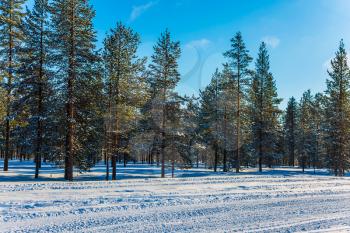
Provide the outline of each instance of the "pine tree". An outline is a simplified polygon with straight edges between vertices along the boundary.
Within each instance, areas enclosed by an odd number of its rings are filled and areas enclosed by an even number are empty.
[[[220,131],[221,138],[220,143],[221,143],[223,164],[223,171],[226,172],[229,170],[228,165],[229,160],[232,162],[232,157],[228,155],[234,151],[234,139],[236,135],[236,132],[234,124],[235,113],[237,108],[235,100],[236,92],[235,82],[232,78],[232,73],[230,69],[228,64],[224,64],[223,69],[220,76],[220,86],[219,109],[219,117],[221,124],[219,124],[221,133]]]
[[[302,167],[303,173],[312,156],[315,152],[315,146],[313,126],[313,97],[310,90],[309,91],[304,92],[303,96],[300,101],[299,105],[298,128],[298,155],[299,155],[298,159],[299,165]]]
[[[66,110],[64,121],[65,145],[64,159],[65,163],[65,179],[69,180],[73,180],[73,166],[75,165],[84,170],[91,166],[89,157],[96,151],[99,145],[93,144],[86,145],[90,138],[89,136],[97,136],[96,133],[97,128],[87,124],[86,119],[90,121],[97,120],[98,116],[98,100],[93,99],[94,95],[99,95],[100,90],[92,89],[100,84],[101,77],[98,73],[94,72],[98,61],[98,57],[95,51],[96,33],[93,28],[93,19],[95,15],[94,11],[87,1],[81,0],[58,0],[53,3],[51,7],[53,30],[51,41],[53,42],[54,50],[53,60],[58,71],[56,79],[59,80],[57,93],[62,97],[63,101],[58,108],[65,108]],[[89,111],[93,104],[96,108]],[[87,115],[94,118],[85,118]]]
[[[185,97],[185,101],[186,107],[182,110],[181,123],[180,121],[181,127],[181,135],[183,135],[182,156],[187,164],[193,166],[194,159],[198,161],[198,154],[195,147],[198,141],[198,116],[199,112],[198,99],[194,96],[190,97],[192,98]]]
[[[0,158],[4,159],[4,148],[5,142],[4,144],[5,138],[3,134],[4,130],[4,125],[6,113],[6,105],[5,101],[6,93],[4,89],[0,85],[0,133]],[[2,78],[0,75],[0,83],[2,83]]]
[[[19,78],[18,77],[19,59],[20,55],[19,52],[24,37],[22,29],[22,23],[24,15],[22,8],[25,0],[0,0],[0,55],[1,61],[0,66],[3,73],[1,76],[3,76],[2,85],[6,92],[5,101],[6,112],[5,121],[5,146],[4,171],[8,171],[8,162],[11,150],[11,125],[13,124],[14,114],[12,107],[15,96],[14,95],[14,90]]]
[[[236,103],[237,107],[236,118],[236,124],[237,134],[236,139],[235,164],[237,174],[240,170],[240,161],[241,157],[240,153],[242,140],[242,128],[241,124],[242,120],[242,109],[244,108],[246,97],[246,88],[249,83],[251,72],[249,69],[249,65],[252,59],[249,55],[249,51],[247,50],[242,38],[241,32],[238,32],[232,40],[231,38],[231,49],[224,53],[224,56],[228,58],[230,62],[229,65],[232,70],[233,74],[233,78],[236,83]]]
[[[117,156],[125,153],[126,148],[121,145],[121,139],[126,138],[131,131],[132,127],[131,123],[133,123],[138,114],[138,110],[144,105],[146,85],[144,77],[144,72],[145,58],[139,59],[136,54],[140,41],[139,35],[131,29],[126,27],[122,23],[117,23],[116,29],[111,30],[104,43],[104,55],[103,55],[106,72],[106,87],[108,94],[109,110],[111,119],[108,139],[114,149],[112,159],[112,164],[113,170],[111,179],[116,180],[116,166]]]
[[[329,158],[328,164],[330,168],[336,176],[343,176],[350,167],[349,144],[350,116],[349,107],[350,85],[350,79],[349,68],[347,59],[347,55],[343,41],[342,39],[335,57],[331,62],[331,70],[327,71],[330,77],[327,81],[327,88],[326,92],[327,98],[326,114],[327,124],[326,133],[327,131],[326,139]]]
[[[205,89],[205,90],[200,92],[200,103],[201,105],[199,117],[200,117],[200,132],[202,140],[205,144],[212,148],[213,154],[212,165],[213,163],[214,172],[216,172],[218,167],[220,150],[219,152],[220,136],[220,109],[220,89],[221,91],[220,82],[220,78],[221,74],[217,68],[213,75],[210,83]]]
[[[284,118],[284,126],[285,144],[285,148],[288,155],[288,165],[294,167],[295,165],[295,154],[297,147],[297,142],[296,144],[297,136],[297,103],[294,97],[291,97],[288,102],[287,107]]]
[[[154,87],[157,93],[159,93],[159,99],[158,97],[160,108],[160,119],[154,119],[155,121],[159,120],[159,132],[157,133],[161,135],[160,157],[161,155],[161,177],[164,178],[165,176],[165,163],[166,131],[165,133],[166,125],[166,115],[167,117],[166,108],[167,102],[170,97],[174,95],[173,91],[180,78],[180,75],[178,71],[178,64],[177,60],[179,59],[181,52],[180,47],[180,43],[176,41],[172,41],[170,33],[167,29],[164,33],[162,33],[157,43],[154,47],[154,53],[151,58],[152,58],[152,64],[150,65],[151,75],[153,79]]]
[[[49,36],[49,20],[48,22],[49,5],[48,0],[35,0],[33,9],[30,12],[27,8],[27,15],[24,22],[24,31],[26,36],[24,42],[23,54],[21,61],[23,65],[22,69],[21,80],[19,87],[22,97],[21,105],[27,105],[29,114],[27,130],[30,132],[27,138],[30,142],[30,151],[35,153],[35,159],[36,165],[35,174],[35,178],[38,178],[41,165],[41,161],[43,157],[43,151],[47,151],[49,149],[44,144],[44,136],[49,134],[44,130],[50,128],[47,126],[49,98],[51,94],[51,87],[48,79],[51,75],[49,71]]]
[[[270,165],[276,151],[278,134],[279,114],[280,113],[278,106],[282,100],[277,97],[277,92],[274,80],[272,75],[270,72],[269,56],[266,48],[266,44],[264,42],[260,45],[258,57],[256,63],[256,68],[251,87],[250,94],[250,110],[252,129],[252,138],[253,149],[258,159],[259,171],[262,172],[262,164],[264,161]]]
[[[311,157],[311,161],[314,168],[314,173],[316,168],[317,167],[321,167],[324,165],[325,151],[325,143],[324,139],[325,135],[324,128],[325,130],[325,110],[326,98],[324,94],[320,93],[316,93],[314,97],[313,110],[312,114],[313,118],[312,124],[313,126],[313,133],[315,146],[315,150],[313,156]]]

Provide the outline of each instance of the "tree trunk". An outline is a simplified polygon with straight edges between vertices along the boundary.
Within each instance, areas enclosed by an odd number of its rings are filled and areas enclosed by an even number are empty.
[[[13,63],[12,65],[13,59],[13,39],[12,26],[10,23],[10,27],[9,29],[10,33],[9,38],[9,52],[8,59],[9,63],[8,66],[9,72],[7,92],[6,101],[6,120],[5,125],[6,123],[5,136],[5,150],[4,167],[3,171],[8,171],[8,162],[10,155],[10,134],[11,126],[10,128],[11,101],[12,81],[13,77],[13,73],[12,69]],[[11,13],[10,18],[12,18],[12,14]]]
[[[36,142],[37,140],[36,151],[36,161],[35,178],[37,179],[39,176],[39,169],[41,168],[41,164],[42,154],[41,156],[42,148],[42,125],[43,105],[43,89],[42,85],[43,79],[43,55],[44,57],[43,50],[43,30],[44,30],[43,26],[43,22],[41,22],[41,26],[40,45],[40,65],[39,70],[38,91],[38,106],[37,113],[38,117],[37,122],[37,137]]]
[[[161,178],[165,178],[165,142],[165,132],[166,110],[166,106],[165,100],[166,102],[166,91],[164,87],[163,90],[163,95],[162,112],[163,112],[162,117],[162,121],[161,138]]]
[[[226,140],[227,134],[226,130],[227,126],[227,119],[226,110],[226,106],[225,104],[224,113],[224,143],[223,160],[223,171],[226,172],[227,172],[227,145]]]
[[[71,181],[73,180],[73,170],[74,150],[73,146],[74,138],[74,82],[76,73],[75,66],[75,33],[74,29],[75,25],[75,4],[72,0],[71,13],[71,22],[72,24],[70,30],[70,43],[69,66],[68,77],[67,90],[68,94],[67,113],[67,124],[66,147],[65,170],[65,179]]]
[[[108,153],[110,152],[107,152],[105,157],[106,169],[106,179],[108,182],[109,178],[109,158]]]
[[[239,66],[238,64],[237,86],[237,119],[236,126],[237,130],[236,145],[237,146],[236,151],[236,173],[239,173],[240,171],[240,133],[240,91],[241,93],[240,86],[240,71]]]
[[[215,149],[214,162],[214,172],[217,172],[218,158],[218,146],[216,142],[215,147],[214,151]]]
[[[173,159],[172,161],[172,178],[174,178],[174,167],[175,163]]]
[[[115,153],[112,157],[112,180],[117,180],[116,172],[117,168],[117,164],[116,163],[117,159],[117,155]]]

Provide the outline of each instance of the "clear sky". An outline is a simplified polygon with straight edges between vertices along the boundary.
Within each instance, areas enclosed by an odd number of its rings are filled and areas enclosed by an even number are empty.
[[[142,43],[139,52],[141,56],[150,56],[152,52],[152,47],[159,35],[165,28],[169,28],[174,39],[181,41],[182,51],[182,56],[180,61],[181,81],[177,89],[180,93],[189,95],[198,94],[198,90],[205,87],[209,82],[212,74],[225,60],[221,54],[229,48],[229,41],[237,31],[241,31],[247,47],[255,58],[260,41],[266,41],[269,47],[271,62],[271,70],[276,80],[279,95],[285,100],[282,105],[284,107],[289,97],[294,96],[299,99],[305,90],[310,89],[314,92],[324,91],[329,61],[333,56],[342,37],[348,49],[350,46],[350,0],[202,0],[89,0],[96,10],[95,27],[98,33],[100,47],[106,33],[111,28],[115,26],[117,21],[121,21],[130,26],[141,35]]]

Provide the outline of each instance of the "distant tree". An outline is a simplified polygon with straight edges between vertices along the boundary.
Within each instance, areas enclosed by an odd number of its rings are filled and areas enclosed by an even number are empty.
[[[329,157],[327,162],[329,167],[334,173],[337,176],[344,176],[346,170],[350,168],[349,144],[350,116],[349,108],[350,86],[350,79],[349,68],[347,59],[347,55],[343,41],[342,39],[335,57],[331,62],[331,68],[328,72],[330,78],[327,81],[327,87],[326,94],[327,98],[326,113],[326,120],[327,124],[326,133],[326,140]]]
[[[298,147],[297,146],[298,152],[298,159],[299,165],[302,167],[303,173],[310,160],[311,155],[315,152],[315,146],[313,126],[313,97],[310,90],[304,92],[303,96],[300,101],[299,105],[298,124],[298,137],[297,141]]]
[[[315,172],[316,167],[321,167],[324,165],[324,161],[326,150],[324,138],[325,136],[325,110],[326,98],[324,94],[320,93],[316,93],[314,97],[313,110],[312,114],[313,118],[312,122],[314,139],[315,147],[314,153],[312,154],[311,161],[312,164]]]
[[[286,152],[288,155],[288,165],[294,167],[295,165],[295,157],[296,157],[295,153],[297,148],[296,142],[297,138],[297,117],[298,105],[294,97],[291,97],[288,102],[287,107],[284,118],[284,128],[285,146]]]
[[[253,150],[258,159],[259,171],[262,172],[262,163],[265,162],[270,165],[276,152],[278,139],[279,119],[280,109],[279,111],[278,106],[282,100],[277,95],[277,89],[272,75],[270,71],[270,66],[268,52],[266,48],[266,44],[263,41],[259,49],[258,57],[256,63],[256,67],[250,91],[250,114],[252,129],[251,127]]]
[[[249,69],[249,65],[252,59],[249,55],[249,51],[247,50],[242,38],[240,31],[235,36],[235,37],[231,39],[231,49],[224,53],[224,56],[228,58],[230,67],[232,70],[233,78],[236,83],[236,99],[235,97],[237,107],[236,116],[236,125],[237,133],[236,138],[235,165],[237,174],[240,170],[240,154],[242,139],[241,134],[242,128],[241,124],[242,120],[242,110],[245,106],[246,98],[247,91],[246,90],[249,83],[250,82],[251,72]]]
[[[160,140],[161,171],[161,178],[165,177],[165,158],[166,136],[166,124],[167,120],[166,118],[167,114],[166,109],[167,103],[172,96],[174,96],[173,91],[177,84],[180,79],[180,75],[178,71],[178,60],[180,56],[181,52],[180,47],[180,43],[171,39],[170,31],[166,30],[160,37],[154,47],[154,53],[151,58],[152,62],[150,65],[151,76],[153,80],[154,90],[159,94],[155,97],[159,102],[160,109],[159,114],[159,130],[160,131],[156,133],[161,135]]]
[[[199,105],[196,97],[192,96],[193,97],[185,97],[185,106],[182,110],[181,123],[181,132],[183,136],[182,152],[184,160],[190,165],[193,166],[194,160],[198,161],[198,153],[195,146],[199,140],[199,129],[198,125],[199,115]]]
[[[219,98],[220,96],[220,84],[219,86],[220,78],[220,73],[217,69],[213,75],[210,83],[204,90],[200,92],[200,102],[201,106],[199,114],[200,123],[199,123],[201,138],[206,145],[209,145],[213,152],[213,164],[214,172],[216,172],[218,167],[220,150],[219,152],[220,134],[219,110],[220,106]]]
[[[232,161],[233,157],[229,155],[233,152],[235,147],[235,143],[234,139],[236,136],[237,131],[234,123],[235,119],[235,115],[237,107],[235,99],[236,95],[236,84],[232,78],[232,72],[228,64],[224,64],[223,69],[220,76],[219,85],[220,89],[219,104],[219,120],[222,124],[219,124],[220,128],[220,146],[222,149],[222,154],[223,171],[226,172],[229,170],[229,161]]]

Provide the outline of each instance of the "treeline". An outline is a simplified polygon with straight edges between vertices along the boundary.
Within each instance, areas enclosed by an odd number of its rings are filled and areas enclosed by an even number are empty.
[[[217,171],[241,170],[245,166],[258,166],[260,171],[266,166],[270,167],[282,165],[319,168],[329,168],[336,176],[342,176],[350,167],[350,82],[350,76],[346,52],[342,41],[332,62],[326,92],[312,95],[310,91],[305,92],[299,101],[291,98],[285,111],[278,109],[282,100],[278,97],[274,78],[271,72],[268,51],[265,43],[261,43],[257,57],[254,63],[239,32],[232,38],[230,48],[224,54],[228,61],[215,72],[209,85],[196,97],[181,96],[174,90],[180,79],[177,62],[181,54],[180,43],[172,38],[168,29],[163,32],[154,46],[154,51],[150,58],[139,57],[137,51],[141,42],[139,34],[120,22],[107,34],[102,49],[96,49],[96,33],[93,27],[94,10],[86,0],[36,0],[32,9],[23,10],[25,0],[0,0],[0,115],[1,125],[0,144],[1,156],[4,160],[4,171],[8,170],[9,159],[34,159],[36,166],[35,177],[38,178],[42,161],[49,161],[65,168],[65,179],[73,181],[73,168],[86,172],[103,159],[106,165],[106,178],[108,179],[111,164],[112,179],[116,179],[116,162],[142,162],[161,166],[161,177],[165,176],[166,166],[197,167],[202,164]]]

